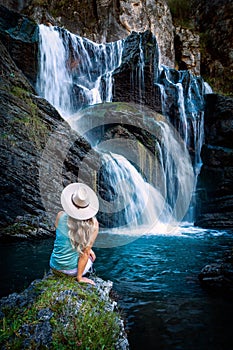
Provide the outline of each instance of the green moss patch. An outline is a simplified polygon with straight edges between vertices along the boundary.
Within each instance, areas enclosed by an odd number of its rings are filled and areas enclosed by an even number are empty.
[[[11,302],[1,303],[1,318],[0,343],[6,349],[81,349],[86,350],[90,349],[107,350],[115,349],[116,344],[119,337],[120,329],[119,316],[118,312],[112,310],[112,302],[107,298],[94,286],[87,284],[80,284],[74,278],[58,277],[52,275],[36,283],[31,288],[30,293],[23,298],[15,298],[14,305]],[[27,299],[28,303],[24,304]]]

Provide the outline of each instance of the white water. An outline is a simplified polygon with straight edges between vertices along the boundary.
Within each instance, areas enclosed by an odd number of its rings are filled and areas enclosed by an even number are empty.
[[[89,40],[82,38],[62,29],[40,25],[40,69],[37,82],[37,89],[40,95],[47,99],[61,114],[68,122],[73,113],[79,111],[85,106],[112,101],[112,73],[121,63],[124,41],[119,41],[107,44],[97,44]],[[128,161],[124,157],[117,155],[112,156],[104,155],[109,179],[113,181],[112,187],[118,190],[120,201],[116,204],[117,209],[120,204],[125,211],[125,220],[127,229],[131,227],[133,233],[139,226],[148,232],[169,232],[183,219],[193,191],[193,176],[188,153],[183,154],[179,143],[171,134],[171,130],[167,124],[161,125],[164,142],[155,145],[159,157],[160,173],[152,185],[148,184]],[[194,166],[194,171],[197,177],[201,165],[200,153],[203,137],[203,115],[193,103],[194,99],[202,100],[200,90],[194,77],[188,77],[192,80],[187,91],[185,91],[183,80],[184,76],[182,72],[178,72],[179,79],[175,82],[169,68],[160,66],[157,73],[158,80],[163,72],[166,78],[166,83],[157,83],[160,87],[163,113],[169,118],[170,108],[167,104],[169,93],[169,87],[175,89],[174,100],[180,113],[180,120],[179,131],[188,148],[193,146],[195,155]],[[144,54],[140,43],[140,59],[136,79],[133,83],[138,84],[141,101],[143,98],[145,84],[144,69]],[[190,124],[193,129],[193,145],[190,141]],[[188,103],[183,103],[186,98]],[[155,186],[160,181],[159,187]]]
[[[158,123],[162,139],[156,142],[155,163],[156,173],[150,185],[129,161],[123,156],[112,153],[108,154],[104,154],[104,172],[105,180],[109,189],[110,200],[105,203],[101,202],[101,210],[115,215],[114,219],[117,223],[117,228],[113,231],[121,233],[130,229],[131,234],[160,233],[166,234],[176,231],[178,226],[187,212],[194,187],[194,177],[193,170],[188,153],[167,123],[160,121]]]
[[[206,82],[204,83],[205,87],[205,94],[212,94],[213,92],[213,91],[210,85]]]
[[[206,83],[198,87],[197,77],[193,76],[188,72],[184,71],[178,71],[176,79],[172,76],[173,72],[168,67],[161,65],[159,68],[159,76],[164,74],[166,78],[166,85],[164,86],[160,83],[156,84],[160,87],[163,114],[170,120],[170,116],[172,112],[171,107],[167,103],[170,88],[176,92],[177,98],[173,91],[174,99],[177,99],[177,105],[179,112],[179,124],[178,131],[185,142],[188,149],[193,149],[194,159],[193,166],[197,178],[202,164],[201,157],[201,149],[204,138],[204,112],[202,107],[204,104],[204,93],[206,93]],[[185,79],[189,79],[188,89]],[[191,141],[190,137],[191,133],[193,137]]]
[[[71,110],[72,103],[71,101],[72,77],[67,68],[66,63],[68,59],[68,55],[65,44],[61,39],[60,34],[54,27],[48,27],[44,25],[40,25],[40,65],[36,87],[39,94],[50,102],[61,114]]]
[[[44,25],[40,25],[40,68],[37,80],[37,89],[38,93],[49,101],[61,114],[65,118],[86,105],[91,105],[103,102],[111,102],[112,98],[112,72],[121,64],[121,60],[124,41],[118,41],[106,44],[97,44],[93,42],[56,27],[49,27]]]
[[[135,168],[126,158],[120,155],[111,153],[112,154],[104,154],[105,166],[105,173],[113,192],[110,201],[106,203],[105,212],[116,213],[120,214],[117,220],[121,233],[124,228],[130,228],[134,231],[141,227],[144,231],[145,227],[150,232],[154,231],[157,224],[167,223],[169,215],[170,218],[171,209],[167,204],[165,199],[159,191],[144,180],[140,173]],[[122,210],[124,211],[123,220],[122,221],[121,215]],[[120,226],[121,221],[124,223]]]

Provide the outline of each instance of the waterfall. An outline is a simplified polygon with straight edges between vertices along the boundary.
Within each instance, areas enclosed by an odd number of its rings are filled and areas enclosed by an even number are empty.
[[[197,178],[202,163],[201,160],[201,149],[204,137],[204,129],[203,125],[204,121],[204,100],[205,86],[200,77],[193,76],[189,71],[177,71],[164,66],[159,66],[158,82],[157,84],[160,88],[162,105],[161,107],[164,116],[175,125],[181,136],[185,142],[193,158],[193,163],[194,171]],[[178,121],[173,121],[175,112],[178,111]]]
[[[39,26],[40,40],[40,67],[38,75],[36,88],[39,94],[48,100],[61,114],[64,118],[70,115],[85,106],[99,103],[104,101],[111,102],[112,98],[112,72],[121,64],[121,60],[124,41],[117,41],[112,43],[102,44],[97,44],[89,40],[73,34],[63,29],[56,27],[41,25]]]
[[[163,114],[171,124],[175,125],[192,157],[193,169],[190,169],[188,153],[183,154],[179,144],[171,134],[171,129],[167,123],[160,123],[160,130],[164,142],[155,141],[155,154],[158,158],[156,165],[159,170],[156,182],[160,182],[158,187],[156,183],[149,184],[126,158],[115,153],[103,154],[105,175],[109,180],[108,196],[110,203],[115,203],[115,209],[114,220],[122,227],[130,225],[131,229],[138,227],[146,227],[150,230],[169,232],[168,227],[175,225],[182,219],[189,203],[201,164],[200,152],[203,140],[203,95],[207,89],[200,78],[192,76],[188,71],[177,71],[164,66],[160,66],[155,69],[155,79],[154,84],[160,88]],[[124,48],[124,40],[103,44],[97,44],[87,39],[80,37],[60,28],[40,25],[40,69],[38,73],[37,86],[38,93],[50,102],[72,126],[76,124],[72,120],[73,116],[83,110],[87,106],[94,105],[104,102],[111,102],[113,85],[112,78],[113,72],[122,64],[122,55]],[[139,104],[145,98],[145,54],[142,43],[142,39],[140,36],[139,49],[139,58],[135,73],[131,78],[139,92]],[[92,123],[94,116],[87,119],[86,123]],[[77,131],[81,132],[80,128],[76,122]],[[107,210],[109,204],[103,207]],[[196,176],[194,180],[192,170]],[[180,117],[175,119],[176,114]],[[118,198],[115,202],[116,193]]]
[[[37,90],[40,95],[45,98],[60,112],[66,114],[67,110],[71,110],[72,103],[71,99],[72,87],[72,77],[70,73],[67,69],[67,60],[68,60],[66,47],[60,36],[60,31],[53,27],[48,27],[44,25],[39,25],[40,32],[39,36],[40,44],[40,63],[36,87]]]
[[[111,229],[115,232],[120,232],[121,233],[125,230],[129,234],[137,234],[159,232],[163,231],[165,233],[171,222],[175,225],[171,214],[172,210],[158,189],[149,184],[129,161],[123,156],[118,154],[111,153],[103,155],[105,164],[104,169],[104,174],[108,183],[109,191],[108,193],[109,199],[104,208],[105,213],[111,213],[111,222],[107,226],[111,227],[115,222],[116,227]]]
[[[105,198],[107,192],[107,199],[106,203],[101,203],[104,213],[111,213],[109,226],[117,226],[121,232],[124,228],[132,230],[137,230],[141,233],[148,232],[153,233],[158,232],[168,233],[175,229],[185,215],[191,199],[194,183],[194,177],[192,165],[187,150],[176,135],[170,125],[163,121],[156,121],[160,136],[155,143],[155,152],[153,165],[156,171],[149,184],[146,178],[146,173],[142,176],[132,163],[123,156],[115,154],[111,152],[104,154],[103,177],[101,181],[101,185]],[[98,108],[92,113],[98,115]],[[111,144],[106,146],[110,150]],[[115,147],[113,143],[113,150]]]
[[[139,48],[140,52],[139,57],[139,63],[138,68],[136,74],[135,84],[139,85],[138,86],[139,92],[139,100],[140,104],[144,99],[145,85],[145,71],[144,73],[145,63],[144,54],[142,46],[142,37],[140,36]],[[134,82],[134,79],[133,80]]]

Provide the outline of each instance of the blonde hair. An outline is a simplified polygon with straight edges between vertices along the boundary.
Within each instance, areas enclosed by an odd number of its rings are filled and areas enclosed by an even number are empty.
[[[80,253],[83,254],[84,250],[91,244],[91,239],[93,235],[94,231],[94,218],[92,218],[85,220],[78,220],[71,217],[68,217],[68,221],[67,222],[69,230],[68,233],[72,246],[75,249]]]

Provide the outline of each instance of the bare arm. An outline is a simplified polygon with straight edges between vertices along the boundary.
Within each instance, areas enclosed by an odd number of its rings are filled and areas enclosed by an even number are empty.
[[[84,250],[83,254],[80,254],[78,262],[78,267],[77,278],[78,282],[82,282],[89,283],[94,285],[95,284],[92,280],[82,276],[87,263],[88,259],[90,255],[91,248],[89,247],[88,247]]]
[[[92,239],[90,245],[84,250],[83,254],[80,254],[78,262],[78,267],[77,278],[78,282],[82,282],[89,283],[94,285],[95,284],[92,280],[82,276],[87,263],[90,256],[91,257],[93,262],[96,258],[94,251],[91,248],[93,245],[95,241],[98,234],[99,229],[99,225],[97,220],[95,219],[94,227],[94,231]]]
[[[55,222],[55,226],[57,229],[58,223],[60,218],[63,213],[63,211],[59,211],[61,212],[58,212]]]

